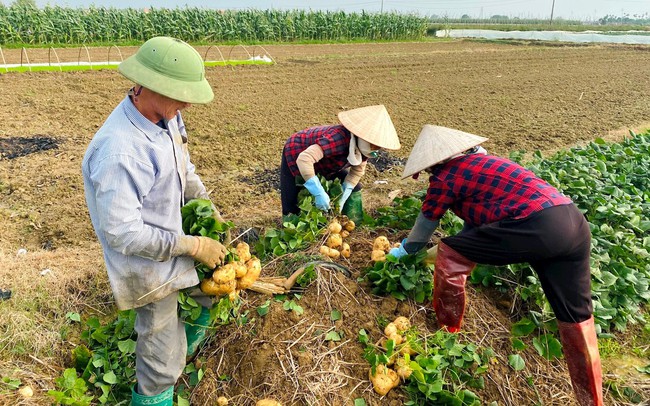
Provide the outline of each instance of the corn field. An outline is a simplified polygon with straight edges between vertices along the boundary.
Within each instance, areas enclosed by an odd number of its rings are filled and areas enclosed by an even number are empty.
[[[81,8],[45,7],[41,9],[27,5],[13,5],[9,7],[0,5],[0,45],[25,44],[33,45],[110,43],[116,44],[139,42],[161,35],[177,37],[189,42],[247,42],[331,41],[360,39],[369,40],[395,40],[418,39],[426,34],[427,24],[425,19],[417,16],[392,13],[347,13],[339,11],[263,10],[217,10],[201,8],[180,8],[122,9],[97,7]]]

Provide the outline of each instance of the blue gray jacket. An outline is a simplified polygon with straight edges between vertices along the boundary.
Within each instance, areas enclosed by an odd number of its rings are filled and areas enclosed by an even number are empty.
[[[180,207],[191,198],[208,198],[205,188],[191,163],[187,149],[187,136],[180,112],[162,127],[146,119],[127,96],[114,110],[89,144],[82,163],[85,196],[92,223],[102,247],[108,275],[117,306],[122,310],[138,307],[162,298],[175,291],[198,284],[197,274],[192,270],[195,261],[189,256],[179,256],[179,239],[183,234]],[[176,276],[173,282],[146,297],[140,298]]]

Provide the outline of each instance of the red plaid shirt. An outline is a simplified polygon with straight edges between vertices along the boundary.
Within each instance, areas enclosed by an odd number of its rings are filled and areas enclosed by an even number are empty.
[[[534,173],[511,161],[503,158],[480,154],[470,154],[455,159],[435,167],[422,209],[424,216],[431,220],[438,220],[449,209],[469,224],[475,226],[494,222],[507,218],[520,219],[546,208],[553,206],[571,204],[571,200],[541,178],[537,177]]]
[[[317,144],[320,146],[324,154],[323,158],[314,165],[315,172],[327,178],[337,173],[350,165],[347,159],[349,152],[349,146],[351,138],[350,132],[342,125],[332,125],[307,128],[292,135],[286,142],[284,148],[283,153],[286,158],[289,169],[294,177],[300,175],[296,160],[299,154],[312,145]]]

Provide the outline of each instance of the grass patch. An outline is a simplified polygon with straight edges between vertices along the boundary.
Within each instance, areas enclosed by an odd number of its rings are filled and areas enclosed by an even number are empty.
[[[50,72],[55,71],[81,71],[94,70],[117,69],[118,64],[95,64],[91,65],[87,64],[79,65],[66,65],[55,64],[43,66],[42,65],[32,66],[27,65],[21,66],[0,68],[0,74],[4,73],[15,72],[21,73],[26,72],[33,72],[46,71]],[[226,61],[211,61],[205,62],[205,67],[220,66],[249,65],[266,65],[273,64],[273,62],[262,60],[230,60]]]

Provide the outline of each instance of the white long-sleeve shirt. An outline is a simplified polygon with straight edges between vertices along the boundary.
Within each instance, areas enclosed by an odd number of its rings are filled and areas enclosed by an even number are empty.
[[[188,256],[179,256],[179,239],[183,234],[180,207],[191,198],[208,198],[205,187],[196,173],[187,151],[187,136],[180,112],[164,128],[146,119],[135,107],[128,95],[114,110],[89,144],[82,163],[82,168],[86,201],[93,226],[103,249],[109,279],[118,308],[122,310],[141,306],[162,298],[177,290],[196,285],[199,281],[193,268],[194,260]],[[139,300],[141,296],[157,288],[176,276],[172,283]]]

